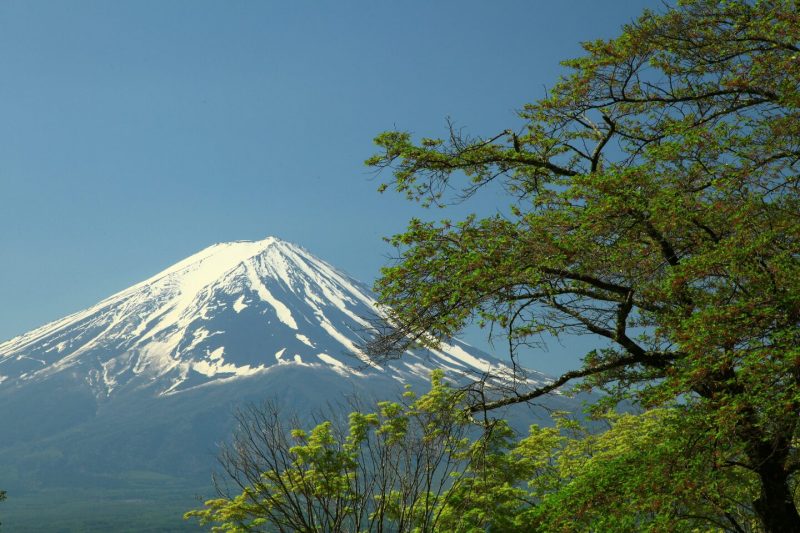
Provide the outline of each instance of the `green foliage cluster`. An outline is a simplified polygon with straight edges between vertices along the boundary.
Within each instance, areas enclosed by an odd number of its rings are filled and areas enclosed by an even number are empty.
[[[430,392],[417,398],[410,391],[402,402],[381,402],[374,413],[352,412],[346,431],[338,431],[329,420],[308,431],[290,430],[292,444],[279,465],[239,451],[239,464],[259,461],[260,477],[239,493],[207,501],[204,508],[185,514],[218,532],[283,531],[323,532],[362,531],[424,532],[543,531],[687,532],[756,530],[757,521],[746,503],[758,493],[756,478],[744,471],[713,468],[712,450],[694,440],[693,432],[686,432],[686,406],[661,408],[638,414],[605,414],[608,430],[593,433],[564,414],[555,414],[556,427],[531,426],[528,434],[519,439],[504,420],[493,420],[478,428],[469,415],[464,391],[450,387],[436,372]],[[376,455],[368,452],[376,445],[386,454]],[[277,424],[265,429],[286,431]]]
[[[397,356],[414,343],[434,346],[474,320],[501,330],[513,347],[538,344],[543,333],[557,335],[588,334],[607,340],[607,348],[586,355],[582,366],[559,377],[556,386],[582,377],[581,386],[607,390],[610,402],[626,399],[652,409],[683,402],[685,428],[715,451],[710,464],[757,480],[758,493],[749,504],[767,531],[800,531],[800,516],[793,500],[800,463],[797,446],[800,400],[800,7],[794,0],[686,0],[662,13],[646,12],[614,39],[584,43],[585,56],[564,63],[573,72],[554,86],[545,99],[526,105],[519,113],[523,125],[486,137],[469,137],[452,126],[448,137],[416,139],[408,132],[390,131],[375,138],[381,151],[366,163],[391,174],[384,186],[430,206],[466,201],[496,183],[509,193],[509,208],[493,216],[431,222],[412,220],[407,231],[390,239],[400,253],[396,264],[385,269],[377,286],[395,329],[372,343],[373,353]],[[549,386],[534,390],[517,390],[487,403],[477,394],[472,408],[480,410],[531,400],[553,389]]]
[[[373,413],[352,412],[345,430],[326,420],[309,431],[287,428],[282,414],[268,406],[241,413],[239,432],[222,459],[226,472],[242,492],[206,502],[206,509],[189,512],[186,517],[196,517],[203,523],[215,523],[214,531],[395,531],[430,530],[438,519],[438,505],[452,473],[470,457],[471,447],[466,435],[468,423],[464,412],[452,409],[461,393],[452,389],[438,373],[433,375],[432,390],[419,398],[409,389],[400,402],[381,402]]]
[[[239,493],[208,501],[205,509],[187,513],[186,517],[196,517],[203,523],[215,523],[214,531],[395,531],[430,530],[438,519],[438,506],[450,477],[461,463],[468,462],[472,448],[465,434],[468,428],[465,413],[454,408],[461,393],[452,389],[438,373],[433,375],[432,390],[419,398],[409,389],[400,402],[381,402],[373,413],[352,412],[345,431],[326,420],[309,431],[287,428],[281,414],[267,407],[249,410],[240,417],[240,430],[223,463],[228,474],[243,490]]]

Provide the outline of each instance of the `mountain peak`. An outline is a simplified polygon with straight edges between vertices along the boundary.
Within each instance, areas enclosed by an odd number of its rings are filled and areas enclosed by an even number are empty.
[[[458,340],[449,340],[436,349],[407,351],[397,360],[374,360],[360,350],[380,322],[380,310],[368,288],[302,248],[273,237],[260,240],[219,243],[202,250],[138,284],[109,297],[95,305],[0,344],[0,423],[5,430],[0,433],[0,469],[6,489],[19,471],[20,492],[52,486],[53,480],[67,480],[72,491],[77,480],[96,480],[99,486],[129,486],[130,497],[141,498],[143,483],[174,486],[173,476],[208,478],[209,451],[231,434],[234,409],[269,399],[288,419],[296,413],[301,427],[319,413],[340,407],[343,418],[357,403],[397,398],[407,386],[419,392],[429,389],[431,370],[442,369],[451,380],[464,383],[477,377],[492,385],[500,375],[503,387],[527,385],[524,380],[503,379],[508,367]],[[578,406],[557,395],[544,400],[548,410],[577,410]],[[547,378],[530,373],[528,383],[534,387]],[[527,411],[519,428],[528,427]]]
[[[102,301],[92,307],[0,344],[0,386],[45,380],[68,370],[90,383],[95,393],[103,397],[130,387],[153,387],[157,394],[172,394],[195,387],[271,372],[286,364],[351,378],[377,372],[398,382],[426,379],[430,368],[444,368],[459,373],[501,371],[502,366],[456,340],[440,349],[410,355],[401,362],[375,362],[360,350],[380,313],[370,289],[300,247],[272,236],[258,241],[237,241],[212,245],[145,280]]]
[[[186,297],[193,297],[198,291],[221,278],[228,272],[253,259],[259,255],[278,264],[287,264],[287,258],[296,258],[300,256],[311,256],[308,252],[298,245],[285,241],[273,236],[256,241],[244,240],[216,243],[174,264],[144,281],[110,297],[105,301],[117,298],[145,287],[161,283],[167,279],[178,283],[180,292]]]

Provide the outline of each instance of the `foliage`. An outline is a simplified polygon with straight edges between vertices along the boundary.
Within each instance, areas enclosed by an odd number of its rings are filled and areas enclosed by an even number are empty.
[[[392,171],[385,186],[430,206],[465,201],[497,183],[509,193],[510,208],[494,216],[436,223],[412,220],[407,231],[390,239],[400,252],[396,265],[386,268],[377,285],[394,327],[370,345],[374,353],[397,357],[412,344],[437,345],[473,320],[503,328],[513,347],[537,344],[540,334],[590,334],[608,340],[608,348],[587,354],[581,366],[539,390],[517,390],[486,403],[482,394],[473,397],[475,411],[531,400],[569,381],[583,377],[582,386],[606,389],[612,400],[631,399],[648,408],[681,404],[684,415],[675,422],[703,446],[702,463],[685,462],[669,448],[646,446],[638,451],[640,464],[679,465],[672,475],[681,480],[686,472],[735,470],[751,500],[742,503],[767,531],[800,530],[800,517],[792,498],[797,486],[800,386],[800,18],[798,4],[791,0],[687,0],[661,14],[647,11],[613,40],[583,43],[587,55],[564,63],[573,71],[540,100],[519,111],[524,126],[487,137],[469,137],[452,127],[447,139],[414,138],[407,132],[389,131],[375,138],[380,150],[367,164]],[[643,514],[679,506],[677,502],[638,499],[626,511],[606,502],[609,521],[628,513],[613,527],[634,528]],[[696,489],[712,499],[720,496],[713,485]],[[595,481],[602,485],[610,480],[599,470]]]
[[[479,427],[469,420],[463,394],[448,385],[435,373],[431,392],[418,398],[409,393],[403,402],[380,402],[375,413],[352,412],[346,432],[337,431],[329,420],[309,431],[287,430],[272,414],[264,426],[263,409],[247,411],[241,418],[243,427],[225,459],[226,470],[240,492],[207,501],[204,508],[186,514],[220,532],[281,531],[328,532],[355,531],[464,532],[596,531],[637,532],[757,531],[757,525],[750,502],[759,493],[755,475],[745,468],[715,464],[716,449],[696,440],[694,431],[686,431],[687,407],[678,405],[635,414],[606,414],[601,418],[609,425],[607,431],[593,433],[564,414],[555,414],[556,427],[531,426],[527,435],[519,439],[503,420],[488,421]],[[257,439],[263,456],[256,455],[250,439]]]
[[[609,430],[594,435],[572,420],[559,415],[556,427],[546,428],[531,426],[529,435],[518,441],[505,441],[506,447],[491,455],[491,465],[470,466],[468,481],[454,488],[446,503],[440,531],[506,531],[510,532],[545,531],[551,532],[598,531],[632,532],[657,531],[679,532],[752,530],[753,514],[746,502],[757,493],[752,475],[741,469],[719,469],[708,460],[702,447],[690,440],[680,419],[683,414],[681,407],[654,410],[638,415],[605,415]]]
[[[430,393],[418,397],[409,389],[401,402],[381,402],[374,413],[352,412],[345,431],[341,431],[330,421],[323,422],[309,432],[298,429],[289,430],[274,405],[252,408],[239,415],[239,430],[232,445],[223,452],[222,463],[227,475],[241,493],[233,494],[221,487],[221,497],[207,502],[205,509],[190,512],[185,516],[198,518],[204,524],[215,524],[213,531],[235,532],[248,531],[429,531],[435,529],[442,500],[452,473],[469,463],[473,448],[466,436],[469,424],[465,411],[457,409],[461,392],[453,389],[435,372]]]

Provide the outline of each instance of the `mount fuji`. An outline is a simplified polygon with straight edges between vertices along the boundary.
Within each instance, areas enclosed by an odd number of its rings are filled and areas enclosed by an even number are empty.
[[[215,444],[230,435],[235,407],[272,397],[292,411],[311,412],[349,397],[392,399],[404,384],[426,391],[430,370],[440,368],[456,380],[485,375],[508,376],[508,366],[456,339],[441,345],[440,349],[409,351],[398,360],[375,360],[361,350],[381,312],[369,288],[294,244],[272,238],[216,244],[95,305],[0,344],[0,488],[11,490],[2,512],[13,507],[14,493],[31,494],[58,487],[110,487],[129,497],[132,488],[175,483],[206,484],[214,464]],[[552,408],[575,410],[578,402],[557,394],[542,402]],[[527,376],[531,386],[547,381],[547,376],[533,372]]]
[[[151,396],[170,396],[197,389],[280,373],[283,368],[306,368],[307,380],[327,373],[351,380],[372,380],[382,377],[405,383],[427,378],[431,368],[443,368],[449,373],[505,373],[506,366],[456,340],[424,353],[408,352],[403,360],[384,364],[372,360],[359,349],[372,327],[370,320],[380,314],[370,289],[299,247],[272,237],[263,240],[216,244],[131,287],[104,300],[94,306],[0,344],[0,394],[70,375],[100,402],[129,392],[146,390]]]

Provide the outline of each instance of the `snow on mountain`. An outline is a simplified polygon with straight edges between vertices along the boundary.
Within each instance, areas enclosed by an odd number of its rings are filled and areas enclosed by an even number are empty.
[[[370,320],[381,315],[370,289],[296,245],[271,237],[263,240],[215,244],[153,276],[90,307],[0,344],[0,393],[66,375],[86,384],[97,398],[109,398],[121,392],[144,389],[156,396],[168,396],[194,389],[270,375],[286,365],[302,369],[311,381],[322,372],[353,380],[373,380],[379,376],[400,383],[419,383],[434,368],[444,368],[449,375],[503,374],[509,370],[503,364],[456,340],[444,344],[441,349],[409,352],[398,361],[376,362],[359,349],[370,329]],[[546,377],[533,374],[535,384]]]
[[[208,493],[210,471],[214,468],[217,443],[227,440],[235,429],[235,411],[270,400],[290,422],[310,426],[322,416],[343,420],[355,405],[372,410],[376,400],[395,400],[405,384],[423,393],[428,388],[430,370],[442,367],[450,378],[502,375],[509,370],[503,363],[455,339],[435,350],[412,350],[395,360],[374,360],[359,350],[380,313],[370,289],[298,246],[273,238],[258,241],[216,244],[95,305],[0,344],[0,487],[14,496],[3,504],[4,512],[16,510],[17,521],[3,519],[9,530],[45,531],[36,517],[69,501],[104,501],[112,488],[117,507],[136,501],[132,512],[119,520],[125,527],[148,532],[148,512],[162,508],[161,495]],[[544,409],[525,406],[503,415],[521,430],[533,422],[547,423],[546,410],[579,411],[580,401],[557,394],[541,399]],[[84,512],[87,525],[105,519],[103,504]],[[530,371],[525,388],[545,381],[545,376]],[[177,511],[171,532],[185,528]],[[178,506],[181,511],[197,505],[192,499]]]

